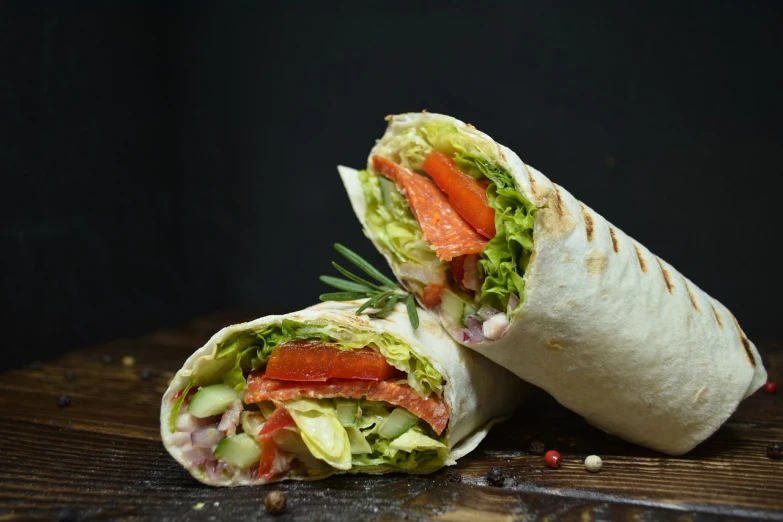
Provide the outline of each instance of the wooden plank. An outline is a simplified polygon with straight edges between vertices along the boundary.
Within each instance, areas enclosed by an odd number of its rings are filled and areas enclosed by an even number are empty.
[[[168,381],[189,354],[222,326],[261,315],[260,311],[240,310],[199,318],[177,328],[163,330],[138,339],[122,340],[73,352],[47,363],[39,370],[27,368],[0,374],[0,440],[4,449],[0,477],[0,519],[51,519],[68,507],[80,518],[253,519],[263,515],[263,497],[272,488],[287,492],[289,507],[285,520],[499,520],[709,520],[733,517],[783,520],[783,461],[766,457],[766,445],[773,440],[783,442],[783,396],[758,393],[743,403],[728,423],[706,442],[684,457],[667,457],[604,435],[539,391],[510,421],[495,428],[478,449],[460,461],[461,483],[450,482],[443,471],[427,476],[388,475],[379,477],[341,476],[318,482],[291,482],[257,488],[212,488],[200,485],[171,459],[160,444],[158,420],[159,401]],[[563,453],[563,466],[556,471],[545,467],[542,457],[529,454],[529,443],[536,438]],[[783,343],[762,343],[770,376],[783,378]],[[581,462],[591,452],[602,456],[605,465],[599,474],[587,473]],[[493,465],[503,468],[506,479],[503,488],[487,486],[486,474]],[[72,405],[62,409],[55,404],[60,393],[69,393]],[[131,354],[138,362],[133,369],[121,366],[120,357]],[[144,381],[138,373],[145,368],[152,369],[152,378]],[[102,362],[105,355],[113,357],[111,363]]]

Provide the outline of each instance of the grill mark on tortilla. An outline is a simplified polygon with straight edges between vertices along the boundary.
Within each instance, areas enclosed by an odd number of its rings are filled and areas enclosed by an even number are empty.
[[[613,227],[609,226],[609,229],[613,247],[613,250],[617,253],[619,253],[619,241],[617,237],[616,236],[616,232]]]
[[[646,273],[647,271],[647,266],[646,262],[643,257],[642,253],[638,245],[639,244],[634,244],[634,246],[640,266],[641,270]]]
[[[585,225],[588,242],[592,241],[594,232],[594,225],[592,217],[584,206],[580,201],[579,205],[584,217],[585,221]]]
[[[695,310],[700,313],[701,311],[696,300],[696,298],[691,289],[686,278],[683,276],[681,276],[685,287],[687,292],[688,292],[690,299],[691,302]]]
[[[711,306],[713,310],[716,320],[718,324],[721,329],[723,328],[723,323],[719,313],[712,302],[711,301]]]
[[[671,295],[673,292],[674,287],[670,279],[670,275],[663,265],[660,259],[656,255],[655,258],[660,268],[668,291]]]
[[[565,211],[559,189],[559,186],[553,182],[553,186],[555,190],[555,196],[556,210],[561,217],[564,217]]]
[[[529,179],[531,190],[531,192],[534,198],[538,197],[535,180],[531,173],[527,167],[527,165],[523,163],[523,165],[527,173]]]
[[[756,362],[751,349],[749,341],[740,327],[734,315],[730,313],[730,315],[735,325],[740,337],[741,341],[747,357],[752,367],[756,367]]]

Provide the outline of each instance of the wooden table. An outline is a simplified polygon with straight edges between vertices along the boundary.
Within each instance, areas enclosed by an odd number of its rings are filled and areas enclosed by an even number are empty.
[[[261,315],[258,310],[236,310],[199,318],[177,328],[158,331],[150,335],[72,352],[39,368],[27,368],[0,374],[0,440],[3,446],[0,467],[0,520],[57,519],[64,515],[77,520],[94,519],[244,520],[271,519],[262,509],[266,492],[279,488],[288,496],[288,510],[279,520],[441,520],[445,521],[568,520],[703,520],[749,518],[783,520],[783,460],[768,459],[764,450],[771,441],[783,442],[783,392],[771,396],[760,391],[745,402],[719,432],[685,457],[669,458],[604,435],[539,391],[512,420],[496,427],[478,449],[459,462],[460,482],[455,482],[442,470],[431,475],[339,476],[315,483],[291,482],[255,488],[209,488],[198,483],[167,454],[160,441],[158,419],[160,398],[173,372],[220,327]],[[761,343],[770,377],[783,380],[783,343]],[[544,465],[543,457],[530,454],[528,445],[537,438],[563,454],[562,468],[553,471]],[[504,469],[505,487],[489,487],[485,476],[493,465]],[[603,469],[595,475],[584,470],[583,457],[595,453],[604,459]],[[135,368],[124,368],[119,359],[127,354],[136,358]],[[58,408],[57,397],[66,392],[72,405]],[[140,369],[152,369],[152,378],[141,379]]]

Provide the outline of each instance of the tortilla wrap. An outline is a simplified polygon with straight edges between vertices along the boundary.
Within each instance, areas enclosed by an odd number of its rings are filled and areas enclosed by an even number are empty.
[[[516,191],[537,207],[533,229],[534,247],[524,274],[524,299],[515,312],[509,314],[509,325],[500,339],[475,342],[460,337],[458,341],[550,393],[556,400],[602,430],[638,444],[672,455],[684,454],[715,432],[741,402],[766,382],[766,373],[756,347],[746,336],[731,312],[672,267],[534,168],[522,162],[515,153],[469,125],[448,116],[425,113],[409,113],[391,117],[385,134],[370,153],[401,161],[395,143],[403,133],[432,123],[454,125],[460,134],[478,143],[489,159],[510,174]],[[401,263],[380,241],[367,222],[367,201],[357,171],[343,166],[338,169],[354,210],[368,238],[375,244],[402,283]]]
[[[406,471],[390,466],[352,467],[348,470],[330,469],[313,476],[281,476],[270,478],[253,477],[247,470],[234,470],[230,473],[209,475],[189,458],[190,439],[171,429],[170,416],[178,393],[200,374],[195,386],[221,382],[221,376],[232,363],[231,359],[219,360],[215,357],[219,348],[226,340],[244,332],[259,332],[272,325],[280,325],[285,319],[306,325],[333,325],[349,332],[374,332],[388,334],[407,344],[415,355],[429,362],[444,379],[443,396],[449,412],[449,420],[443,435],[447,450],[439,466],[407,471],[413,473],[431,472],[443,465],[450,465],[476,447],[495,423],[508,417],[521,402],[531,387],[509,372],[480,355],[455,343],[442,329],[434,316],[424,310],[419,310],[420,326],[414,330],[403,305],[399,303],[388,317],[375,319],[365,315],[358,316],[354,313],[360,302],[326,302],[289,314],[263,317],[250,322],[229,326],[219,331],[202,347],[194,352],[177,373],[162,398],[160,419],[162,440],[169,453],[197,479],[205,484],[225,486],[263,484],[288,478],[301,480],[320,479],[335,473],[382,473]]]

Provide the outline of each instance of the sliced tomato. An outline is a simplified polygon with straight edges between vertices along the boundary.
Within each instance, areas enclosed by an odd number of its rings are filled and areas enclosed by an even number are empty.
[[[279,449],[270,435],[260,437],[259,443],[261,447],[261,455],[259,463],[258,475],[263,478],[268,479],[272,478],[291,469],[295,456]]]
[[[425,160],[422,167],[448,196],[448,200],[457,212],[463,218],[482,235],[490,239],[495,236],[495,211],[489,206],[486,191],[486,187],[470,176],[460,171],[452,158],[434,149]]]
[[[373,168],[376,172],[392,179],[406,196],[409,205],[421,227],[424,239],[431,245],[440,259],[448,261],[457,256],[482,252],[488,241],[456,211],[445,194],[432,181],[380,156],[372,156]]]
[[[441,295],[445,286],[433,283],[426,286],[421,296],[421,300],[425,307],[432,308],[437,305],[441,303]]]
[[[383,355],[369,348],[364,348],[357,350],[341,350],[336,346],[318,342],[293,341],[274,348],[267,364],[265,373],[268,377],[282,380],[323,382],[331,378],[337,378],[367,380],[381,380],[397,376],[401,373],[388,363]]]
[[[294,421],[290,414],[285,407],[281,406],[276,408],[272,415],[270,417],[264,424],[258,435],[265,435],[282,428],[295,425]]]

